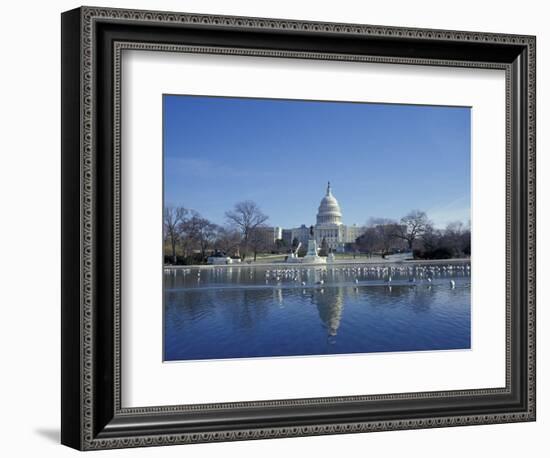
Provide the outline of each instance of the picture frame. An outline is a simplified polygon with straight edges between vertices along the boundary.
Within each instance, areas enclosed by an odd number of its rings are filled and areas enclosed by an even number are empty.
[[[378,431],[530,421],[536,418],[535,385],[535,228],[536,40],[533,36],[240,17],[85,7],[62,13],[62,330],[61,443],[76,449],[86,450]],[[280,58],[327,60],[469,68],[498,68],[506,73],[506,386],[478,389],[277,399],[201,404],[124,407],[121,402],[121,253],[121,165],[120,139],[121,113],[121,52],[126,49]]]

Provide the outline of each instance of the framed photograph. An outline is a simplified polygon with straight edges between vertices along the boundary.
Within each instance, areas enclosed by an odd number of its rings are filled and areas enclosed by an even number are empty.
[[[535,421],[535,37],[515,35],[82,7],[62,14],[62,444],[84,450],[513,422]]]

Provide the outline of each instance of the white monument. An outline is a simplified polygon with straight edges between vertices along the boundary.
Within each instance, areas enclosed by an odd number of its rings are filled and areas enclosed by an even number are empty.
[[[308,248],[307,252],[302,261],[303,263],[326,264],[326,257],[322,257],[318,255],[317,243],[314,237],[313,230],[313,225],[310,229],[310,237],[308,241]]]
[[[302,262],[298,255],[299,250],[301,247],[301,241],[297,246],[295,250],[291,252],[287,258],[286,262],[289,263],[298,263]]]
[[[343,224],[342,219],[342,211],[338,201],[332,192],[332,188],[330,182],[328,182],[325,195],[323,197],[318,208],[313,234],[305,224],[295,228],[281,230],[282,235],[286,240],[289,245],[296,239],[304,245],[312,238],[316,240],[317,246],[323,245],[330,250],[334,252],[343,252],[346,248],[346,244],[355,242],[358,237],[365,233],[367,227],[361,226]]]

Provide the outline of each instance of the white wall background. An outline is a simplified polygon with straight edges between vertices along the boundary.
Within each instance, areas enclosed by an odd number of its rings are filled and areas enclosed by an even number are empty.
[[[0,430],[2,434],[0,453],[4,456],[69,456],[78,453],[59,445],[60,245],[60,12],[81,5],[69,0],[53,2],[12,2],[2,5],[0,93],[0,213],[0,344]],[[545,388],[548,384],[550,340],[545,330],[550,324],[550,315],[546,307],[550,299],[544,280],[550,275],[548,234],[550,230],[549,205],[550,185],[549,136],[544,128],[550,121],[550,96],[545,81],[550,80],[549,55],[550,36],[544,2],[534,0],[514,1],[505,0],[484,2],[469,0],[458,2],[396,0],[385,2],[279,0],[267,2],[248,0],[158,0],[131,0],[99,1],[94,4],[104,6],[346,22],[527,34],[538,35],[538,281],[538,421],[533,423],[289,439],[103,452],[111,456],[174,456],[184,454],[191,457],[236,456],[293,456],[302,453],[319,456],[352,455],[426,457],[463,457],[487,454],[500,457],[519,456],[529,452],[542,457],[550,422],[550,396]]]

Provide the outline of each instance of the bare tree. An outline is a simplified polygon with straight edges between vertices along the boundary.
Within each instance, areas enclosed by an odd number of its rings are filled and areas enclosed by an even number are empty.
[[[389,253],[392,248],[395,248],[397,241],[396,233],[398,224],[394,220],[387,218],[381,218],[373,217],[368,220],[367,224],[368,228],[363,237],[358,239],[359,246],[369,252],[375,251],[380,251],[383,257],[384,256]]]
[[[211,222],[207,219],[202,217],[196,211],[191,218],[190,218],[182,225],[186,236],[191,242],[196,244],[200,250],[202,259],[206,260],[206,250],[211,247],[216,237],[218,229],[218,226]]]
[[[379,246],[383,256],[389,253],[391,249],[395,247],[396,241],[396,233],[398,229],[398,223],[391,223],[381,224],[375,226],[379,239]]]
[[[248,241],[248,247],[252,250],[255,262],[257,258],[257,254],[265,251],[273,247],[273,243],[268,243],[270,242],[269,237],[268,228],[264,226],[259,226],[252,229],[249,234]]]
[[[453,252],[453,256],[459,256],[463,253],[469,255],[470,247],[470,232],[469,228],[465,227],[463,223],[459,221],[457,221],[448,224],[443,234],[446,243]]]
[[[434,228],[432,224],[428,224],[422,236],[423,246],[424,244],[424,250],[431,251],[435,250],[440,246],[441,242],[442,235],[440,230]]]
[[[196,248],[197,244],[195,239],[193,237],[193,224],[189,221],[200,217],[200,215],[196,210],[189,209],[185,218],[178,226],[177,231],[179,236],[178,241],[178,245],[182,254],[184,258],[187,258],[192,250]]]
[[[218,228],[218,233],[217,238],[215,244],[215,248],[227,255],[230,256],[237,254],[239,254],[239,247],[241,240],[241,236],[239,232],[233,229],[229,228]]]
[[[376,227],[368,227],[364,233],[359,237],[357,238],[356,243],[359,250],[367,253],[371,253],[377,250],[380,245],[380,235]]]
[[[384,225],[396,224],[396,221],[392,219],[388,218],[378,217],[370,217],[367,222],[366,225],[368,227],[373,227],[377,226]]]
[[[412,250],[414,241],[423,235],[430,223],[430,222],[425,212],[418,210],[413,210],[401,219],[400,224],[396,226],[395,236],[406,241],[409,249]]]
[[[249,247],[249,241],[252,231],[261,226],[268,218],[261,210],[255,202],[248,200],[246,201],[238,202],[231,211],[226,212],[225,216],[229,223],[237,228],[242,235],[243,249],[243,260]]]
[[[177,260],[176,248],[180,240],[180,231],[181,225],[184,221],[189,211],[185,208],[180,206],[181,207],[165,207],[163,217],[163,233],[165,242],[170,244],[172,261],[175,264]]]

